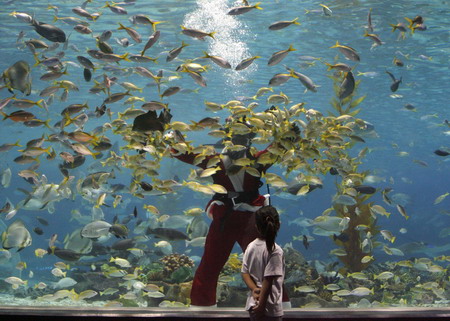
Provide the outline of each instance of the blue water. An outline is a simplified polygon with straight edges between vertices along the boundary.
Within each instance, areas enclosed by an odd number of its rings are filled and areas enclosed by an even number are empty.
[[[319,87],[317,93],[307,92],[297,79],[291,79],[283,86],[273,87],[273,93],[285,92],[293,103],[306,102],[306,108],[313,108],[325,114],[332,110],[330,102],[334,94],[331,80],[324,64],[317,60],[305,60],[304,56],[313,56],[329,63],[344,62],[354,67],[355,78],[361,82],[355,97],[367,95],[358,117],[374,125],[376,133],[373,137],[365,137],[366,143],[357,143],[350,153],[355,156],[364,146],[370,149],[360,168],[379,178],[380,182],[369,184],[380,189],[392,188],[391,196],[398,193],[408,195],[404,205],[410,217],[407,221],[393,207],[387,207],[378,192],[370,200],[381,205],[392,213],[391,218],[379,217],[377,223],[381,228],[392,231],[397,237],[394,247],[411,242],[423,242],[432,247],[449,245],[449,236],[440,237],[439,233],[450,224],[450,196],[435,206],[434,201],[439,196],[450,191],[450,158],[434,155],[433,150],[450,148],[450,127],[443,122],[450,119],[448,104],[450,20],[447,16],[449,1],[335,1],[326,4],[333,12],[331,16],[324,16],[318,1],[265,1],[261,3],[262,10],[254,10],[239,16],[226,16],[227,9],[242,3],[222,0],[206,1],[139,1],[119,4],[128,10],[127,16],[114,14],[100,2],[87,3],[86,11],[103,13],[90,27],[95,36],[106,30],[114,31],[110,42],[116,54],[139,54],[152,31],[150,25],[132,25],[128,18],[140,12],[157,21],[165,21],[156,27],[161,33],[160,40],[145,54],[158,59],[158,64],[125,62],[110,65],[128,70],[141,64],[155,73],[162,68],[165,77],[180,76],[162,85],[162,91],[171,86],[179,86],[184,90],[162,100],[169,105],[174,121],[197,121],[207,116],[219,116],[222,122],[229,115],[226,110],[215,113],[205,110],[204,101],[220,103],[255,95],[258,89],[267,86],[272,75],[285,71],[283,64],[309,76]],[[302,228],[290,222],[300,217],[314,219],[330,206],[335,192],[335,177],[323,177],[324,187],[302,197],[285,198],[274,195],[271,202],[282,212],[282,226],[277,242],[282,245],[291,242],[308,260],[335,261],[335,257],[327,253],[336,247],[329,237],[314,235],[311,227]],[[92,204],[76,193],[72,199],[65,199],[55,204],[55,212],[19,210],[12,220],[1,219],[6,227],[17,219],[23,220],[30,231],[38,225],[35,216],[41,216],[51,222],[41,237],[32,232],[33,245],[14,255],[28,261],[29,269],[44,269],[57,261],[55,257],[34,258],[34,248],[46,248],[51,235],[57,232],[60,243],[66,234],[84,225],[70,220],[72,209],[78,209],[83,215],[90,215]],[[28,24],[9,15],[13,11],[25,12],[41,21],[53,24],[54,10],[47,9],[49,3],[44,1],[3,1],[0,11],[0,43],[1,71],[21,59],[34,64],[33,56],[23,44],[24,40],[41,37]],[[111,222],[115,214],[129,215],[137,205],[141,218],[146,219],[142,204],[155,204],[163,214],[180,214],[187,208],[204,206],[210,198],[183,187],[173,195],[146,197],[145,201],[123,192],[124,205],[114,208],[103,208],[105,220]],[[76,55],[88,56],[99,68],[92,77],[101,82],[105,73],[144,88],[143,93],[134,93],[148,101],[160,99],[153,81],[135,74],[129,76],[115,75],[101,69],[105,64],[90,58],[85,49],[95,49],[95,39],[90,35],[79,34],[61,20],[54,23],[70,37],[68,49],[59,48],[44,54],[48,57],[64,50],[63,62],[77,62]],[[56,94],[48,112],[35,106],[29,110],[42,120],[50,119],[51,126],[61,119],[60,110],[73,103],[88,103],[91,113],[107,97],[103,93],[94,96],[88,92],[93,83],[83,80],[83,68],[68,63],[68,75],[61,78],[73,81],[79,88],[79,92],[70,92],[66,102],[59,101],[62,89]],[[203,56],[203,51],[226,58],[234,68],[243,59],[257,55],[262,56],[244,71],[225,70],[205,58],[197,61],[210,67],[204,75],[208,87],[199,87],[187,74],[175,72],[176,67],[187,60]],[[0,170],[12,169],[11,186],[2,189],[2,202],[10,201],[15,205],[26,197],[18,188],[29,190],[33,187],[16,174],[29,166],[12,162],[21,153],[15,148],[1,155]],[[23,145],[29,140],[56,132],[44,127],[30,128],[7,119],[0,124],[0,144],[18,141]],[[172,159],[164,159],[157,178],[186,180],[191,167]],[[427,31],[406,32],[405,39],[400,39],[398,31],[392,32],[389,24],[406,23],[405,17],[412,18],[417,15],[424,16]],[[46,176],[49,183],[58,184],[63,178],[58,169],[59,158],[48,162],[43,155],[37,172]],[[40,100],[39,92],[51,84],[38,79],[46,69],[39,66],[32,68],[32,93],[27,99]],[[70,173],[75,176],[74,184],[88,173],[106,169],[88,155],[85,164]],[[372,40],[363,36],[370,8],[375,32],[384,43],[371,50]],[[214,37],[201,41],[182,35],[180,25],[209,32],[216,32]],[[359,63],[349,61],[333,46],[336,42],[356,49],[362,58]],[[70,10],[83,2],[61,1],[50,4],[58,7],[58,17],[77,16]],[[282,63],[269,67],[266,62],[274,52],[288,48],[292,44],[297,50],[289,53]],[[197,145],[216,142],[206,131],[187,133],[187,137]],[[272,22],[297,18],[300,23],[278,31],[271,31],[267,28]],[[122,30],[117,30],[119,22],[138,31],[144,41],[138,45]],[[166,63],[167,51],[181,45],[182,40],[189,44],[174,61]],[[105,114],[102,118],[91,117],[83,129],[88,132],[110,120]],[[389,89],[391,82],[386,70],[403,79],[399,90],[393,94]],[[315,237],[308,250],[291,237],[305,234]],[[124,168],[111,183],[130,184],[130,171]],[[201,256],[201,248],[188,249],[182,244],[174,244],[175,251]],[[120,136],[108,131],[106,136],[118,145],[117,154],[125,143]],[[396,259],[377,249],[375,256],[379,262]],[[107,106],[115,113],[125,110],[123,100]],[[124,49],[113,39],[128,37],[131,45]],[[260,112],[269,107],[264,96],[258,100]],[[406,66],[398,68],[392,64],[394,57],[401,59]],[[283,169],[274,165],[270,171],[283,176]],[[0,99],[12,96],[4,88],[0,93]],[[408,103],[417,107],[415,112],[403,108]],[[115,84],[111,92],[124,92],[123,88]],[[22,40],[15,42],[20,31],[26,33]],[[2,110],[9,115],[15,107],[9,106]],[[69,151],[55,144],[55,152]],[[18,275],[18,271],[8,265],[11,275]],[[373,78],[358,74],[372,71]],[[399,228],[406,228],[407,234],[400,233]],[[435,255],[450,255],[448,250]],[[16,90],[17,98],[26,97]],[[109,196],[106,203],[111,204],[113,199]],[[233,252],[241,252],[237,246]]]

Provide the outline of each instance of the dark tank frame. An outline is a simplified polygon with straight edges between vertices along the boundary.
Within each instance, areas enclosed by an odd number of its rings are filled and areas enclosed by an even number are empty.
[[[33,307],[1,306],[0,311],[0,320],[36,321],[47,320],[105,320],[113,318],[117,320],[141,320],[145,319],[162,320],[175,320],[182,319],[186,321],[197,320],[249,320],[247,312],[240,308],[214,308],[199,310],[180,308],[96,308],[86,307],[82,309],[75,307]],[[319,320],[362,320],[366,321],[395,320],[450,320],[450,308],[443,308],[381,308],[363,309],[341,308],[337,309],[323,308],[312,309],[302,308],[293,308],[285,311],[283,319],[308,321]]]

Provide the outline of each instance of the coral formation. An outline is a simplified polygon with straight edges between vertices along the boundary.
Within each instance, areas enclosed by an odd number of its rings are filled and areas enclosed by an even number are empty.
[[[192,267],[194,266],[194,262],[187,256],[183,254],[179,254],[175,253],[163,257],[159,260],[164,264],[164,272],[168,274],[172,273],[173,272],[181,267]]]
[[[146,276],[148,281],[162,281],[164,278],[164,271],[162,270],[150,270],[147,274]]]

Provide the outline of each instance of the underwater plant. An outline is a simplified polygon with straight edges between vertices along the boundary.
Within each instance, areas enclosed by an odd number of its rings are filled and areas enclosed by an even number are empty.
[[[334,198],[332,208],[338,217],[342,218],[347,225],[341,234],[332,236],[333,242],[345,251],[338,255],[339,260],[344,264],[344,269],[348,272],[358,272],[367,268],[374,261],[372,253],[374,246],[372,239],[379,233],[379,229],[376,224],[376,217],[371,208],[373,204],[366,201],[376,192],[375,188],[369,186],[363,185],[364,178],[369,174],[369,171],[359,172],[358,168],[366,154],[368,149],[364,147],[355,158],[347,158],[345,170],[336,171],[342,179],[340,183],[336,182],[337,188],[337,192]],[[357,107],[365,100],[365,95],[358,98],[354,99],[355,94],[360,82],[355,80],[351,71],[337,75],[330,76],[333,80],[333,85],[336,97],[332,99],[331,104],[337,113],[337,116],[330,111],[330,115],[337,117],[352,117],[356,127],[366,126],[363,120],[354,118],[361,111]],[[352,145],[358,142],[365,142],[362,138],[351,134],[350,138],[354,141]]]
[[[365,201],[372,195],[358,195],[354,197],[356,204],[351,206],[339,204],[334,204],[333,208],[338,217],[348,218],[348,227],[339,235],[333,235],[332,237],[336,245],[345,250],[345,255],[339,255],[338,258],[344,264],[346,272],[359,272],[367,268],[373,261],[373,250],[374,246],[369,235],[375,236],[380,232],[376,225],[376,221],[370,209],[372,204]],[[364,231],[359,230],[358,226],[366,226]],[[369,245],[364,245],[366,241]]]

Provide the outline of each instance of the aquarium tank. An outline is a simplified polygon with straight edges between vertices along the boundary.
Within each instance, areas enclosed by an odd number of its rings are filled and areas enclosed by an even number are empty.
[[[268,149],[263,159],[238,158],[235,162],[238,169],[261,179],[260,194],[270,194],[270,203],[280,211],[281,227],[277,240],[285,255],[285,284],[293,308],[449,307],[450,217],[449,29],[448,1],[384,1],[356,0],[312,1],[277,0],[256,2],[219,0],[29,1],[4,0],[0,9],[1,47],[0,134],[1,211],[0,306],[189,307],[192,280],[201,259],[211,219],[204,210],[213,195],[228,193],[224,187],[210,180],[220,169],[221,156],[214,157],[203,170],[194,165],[227,147],[237,152],[243,147],[230,141],[232,134],[253,134],[251,152]],[[244,308],[248,289],[241,279],[242,249],[236,244],[221,272],[217,288],[217,306]],[[198,154],[192,165],[184,163],[173,156],[174,152]],[[269,163],[273,164],[265,174],[256,168]]]

